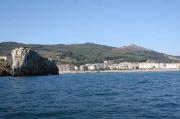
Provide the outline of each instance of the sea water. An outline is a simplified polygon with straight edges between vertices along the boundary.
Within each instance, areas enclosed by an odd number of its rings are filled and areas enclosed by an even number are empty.
[[[68,74],[56,76],[46,76],[24,77],[0,77],[0,119],[180,119],[180,72],[135,72],[133,73],[102,73],[72,74]]]

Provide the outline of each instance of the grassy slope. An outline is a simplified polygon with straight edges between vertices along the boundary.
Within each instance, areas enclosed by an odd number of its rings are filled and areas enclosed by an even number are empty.
[[[89,43],[83,44],[79,44],[65,45],[61,44],[53,45],[42,45],[28,44],[24,44],[12,42],[8,42],[4,43],[0,43],[0,55],[5,55],[10,57],[10,51],[15,48],[23,46],[32,48],[43,56],[52,58],[63,63],[70,63],[81,64],[86,63],[101,62],[104,60],[115,60],[116,62],[123,61],[139,62],[140,61],[153,60],[159,62],[171,62],[175,61],[174,59],[170,59],[167,55],[150,50],[147,50],[140,47],[131,47],[116,48],[108,46],[101,45]],[[57,60],[60,59],[62,60]]]

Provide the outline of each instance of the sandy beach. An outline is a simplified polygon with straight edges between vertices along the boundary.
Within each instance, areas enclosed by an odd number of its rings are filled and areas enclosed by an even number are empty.
[[[72,74],[87,73],[114,73],[118,72],[116,73],[121,72],[163,72],[176,71],[180,71],[180,69],[148,69],[144,70],[111,70],[97,71],[63,71],[58,73],[61,74]]]

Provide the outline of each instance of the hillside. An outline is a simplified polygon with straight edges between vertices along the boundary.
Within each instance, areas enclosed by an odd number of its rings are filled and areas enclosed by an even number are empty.
[[[49,45],[28,44],[17,43],[15,42],[3,42],[1,43],[0,44],[0,55],[5,55],[9,57],[10,57],[10,51],[15,48],[23,46],[24,47],[29,47],[31,48],[43,56],[50,58],[52,58],[57,61],[56,62],[60,63],[64,63],[79,64],[101,62],[105,60],[112,60],[115,62],[129,61],[130,62],[141,62],[149,60],[151,61],[162,62],[178,62],[180,61],[179,57],[176,57],[157,52],[152,50],[141,47],[133,44],[129,46],[124,46],[119,48],[108,46],[91,43],[79,44],[63,45],[65,44]]]

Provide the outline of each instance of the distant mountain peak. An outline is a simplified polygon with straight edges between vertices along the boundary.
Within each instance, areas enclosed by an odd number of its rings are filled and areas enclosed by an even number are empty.
[[[131,44],[127,46],[123,46],[119,48],[122,49],[126,49],[129,50],[127,49],[132,50],[145,51],[153,51],[150,49],[148,49],[138,45],[134,44]]]
[[[144,48],[140,46],[135,44],[131,44],[129,45],[127,46],[129,47],[140,48]]]
[[[131,45],[123,46],[118,48],[114,48],[113,51],[124,52],[128,52],[137,51],[141,51],[139,52],[143,51],[147,51],[149,52],[153,51],[153,50],[145,48],[141,46],[134,44],[129,44]]]
[[[84,45],[96,45],[96,43],[91,42],[88,42],[84,43]]]

